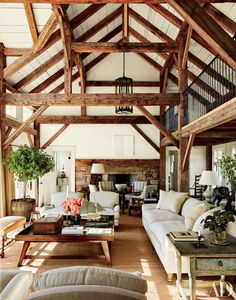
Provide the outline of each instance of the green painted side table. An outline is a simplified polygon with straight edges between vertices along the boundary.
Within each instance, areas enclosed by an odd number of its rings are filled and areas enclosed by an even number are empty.
[[[189,278],[190,300],[196,300],[196,280],[197,276],[214,276],[219,275],[221,276],[220,285],[220,293],[223,297],[225,286],[225,275],[231,275],[236,276],[236,238],[228,235],[228,241],[231,243],[227,246],[220,246],[212,244],[211,242],[213,238],[211,234],[205,238],[204,245],[207,247],[196,248],[193,246],[194,242],[174,242],[169,238],[173,245],[175,249],[177,269],[177,277],[176,286],[179,293],[183,298],[184,300],[187,299],[183,285],[183,282],[181,274],[182,257],[189,257],[189,272],[188,276]],[[236,293],[232,291],[231,296],[236,300]]]

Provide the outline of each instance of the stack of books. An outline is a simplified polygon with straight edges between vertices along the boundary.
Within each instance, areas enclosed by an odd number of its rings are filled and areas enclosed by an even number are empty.
[[[72,234],[73,235],[83,235],[84,229],[84,227],[82,226],[70,226],[68,227],[64,227],[62,230],[61,234],[68,235]]]
[[[86,234],[89,235],[111,235],[112,233],[112,228],[87,228]]]
[[[172,231],[174,232],[170,232],[169,235],[172,241],[173,240],[175,242],[181,241],[194,242],[198,242],[198,234],[197,232],[189,231]],[[201,241],[204,241],[204,239],[201,235]]]

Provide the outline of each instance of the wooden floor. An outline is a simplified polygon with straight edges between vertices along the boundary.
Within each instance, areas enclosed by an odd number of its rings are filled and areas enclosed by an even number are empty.
[[[177,295],[175,284],[171,285],[167,285],[167,276],[144,230],[139,216],[135,216],[121,215],[119,231],[115,233],[115,240],[112,245],[112,258],[113,268],[131,272],[136,271],[141,271],[148,284],[148,291],[147,296],[148,300],[178,300],[183,299]],[[45,260],[43,259],[27,260],[27,264],[19,268],[25,270],[30,270],[35,274],[40,273],[49,269],[74,265],[90,265],[106,267],[105,260],[88,259],[84,260],[74,259],[51,259]],[[74,253],[83,255],[84,254],[102,253],[101,244],[85,244],[81,245],[75,244],[70,244],[69,250],[66,244],[49,243],[51,244],[46,244],[34,245],[30,250],[33,254],[39,251],[46,255],[55,254],[62,254],[69,251],[72,255]],[[22,246],[22,242],[15,242],[7,248],[5,258],[0,260],[1,268],[17,268],[17,261],[19,257]],[[198,299],[224,299],[231,300],[231,297],[217,297],[213,294],[209,295],[210,288],[205,289],[197,289]]]

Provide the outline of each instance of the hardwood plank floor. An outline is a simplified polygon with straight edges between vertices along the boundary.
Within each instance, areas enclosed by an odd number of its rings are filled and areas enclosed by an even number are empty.
[[[131,272],[137,271],[141,272],[148,283],[148,291],[147,296],[148,300],[178,300],[183,299],[177,295],[174,281],[173,285],[168,285],[167,280],[167,276],[161,263],[146,234],[139,216],[135,216],[121,215],[120,222],[119,231],[115,233],[115,240],[112,244],[111,254],[112,258],[113,268]],[[74,259],[50,259],[46,260],[42,259],[36,259],[25,261],[28,263],[19,268],[25,270],[30,270],[36,274],[40,273],[49,269],[74,265],[90,265],[107,267],[106,263],[104,259],[88,259],[84,260]],[[102,248],[100,244],[70,244],[70,248],[65,244],[49,243],[51,244],[44,243],[37,245],[33,245],[30,250],[32,254],[39,251],[46,255],[55,254],[59,255],[69,251],[71,255],[75,254],[87,255],[102,254]],[[14,242],[6,248],[5,258],[0,260],[0,268],[17,268],[17,263],[22,247],[22,242]],[[210,300],[223,299],[231,300],[231,297],[216,297],[213,293],[209,296],[210,288],[198,288],[197,292],[199,300],[208,299]]]

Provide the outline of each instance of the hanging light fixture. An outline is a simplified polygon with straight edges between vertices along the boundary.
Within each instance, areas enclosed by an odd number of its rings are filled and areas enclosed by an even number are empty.
[[[125,52],[123,52],[123,77],[121,77],[115,80],[115,93],[118,94],[122,94],[122,93],[126,94],[133,93],[133,81],[132,79],[125,76]],[[118,114],[126,114],[133,113],[133,107],[131,106],[116,106],[115,111]]]

